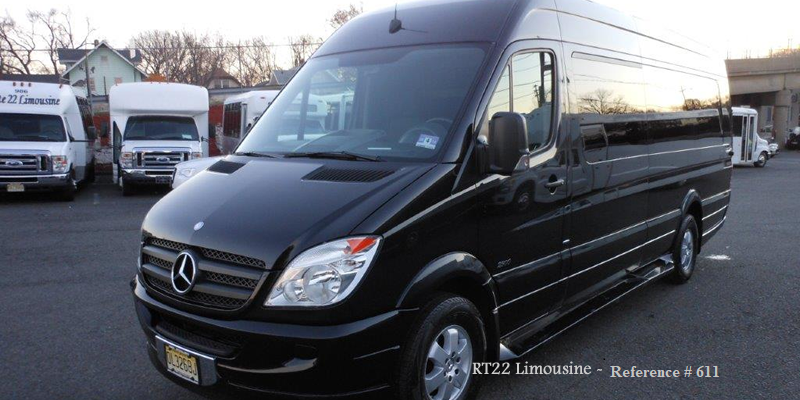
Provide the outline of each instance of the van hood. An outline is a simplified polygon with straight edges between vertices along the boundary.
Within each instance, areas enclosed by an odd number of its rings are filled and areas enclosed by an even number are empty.
[[[378,163],[329,160],[287,159],[260,159],[230,155],[169,193],[150,210],[143,223],[142,230],[144,235],[254,258],[264,261],[269,269],[280,268],[286,261],[309,247],[353,234],[369,234],[374,232],[353,232],[354,228],[382,205],[432,168],[434,164]]]
[[[14,142],[0,141],[0,154],[5,150],[20,151],[49,151],[51,155],[64,155],[67,142]]]

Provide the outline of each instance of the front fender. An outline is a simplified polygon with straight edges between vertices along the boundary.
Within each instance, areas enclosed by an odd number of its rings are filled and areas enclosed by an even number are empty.
[[[499,320],[496,310],[498,306],[498,299],[496,283],[487,269],[477,258],[467,253],[456,252],[444,255],[432,261],[421,270],[408,285],[398,300],[397,309],[417,309],[423,306],[435,292],[451,292],[469,299],[477,306],[485,323],[487,342],[487,360],[496,360],[499,356]]]
[[[467,280],[483,288],[484,294],[489,296],[493,303],[493,309],[497,306],[495,282],[491,279],[491,275],[482,263],[475,257],[467,253],[449,253],[434,260],[424,267],[414,278],[401,295],[396,306],[400,309],[417,307],[425,302],[431,293],[453,281],[462,280]]]

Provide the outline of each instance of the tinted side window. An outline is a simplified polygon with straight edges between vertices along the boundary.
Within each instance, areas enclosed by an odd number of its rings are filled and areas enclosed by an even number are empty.
[[[223,135],[234,138],[240,138],[241,128],[241,103],[232,103],[224,105],[223,124]]]
[[[522,114],[527,121],[527,125],[530,150],[534,150],[547,144],[551,137],[551,122],[553,110],[553,66],[552,57],[549,53],[539,52],[532,52],[513,55],[511,66],[512,96],[512,111]]]
[[[719,138],[723,132],[720,117],[721,108],[719,94],[719,89],[715,80],[675,71],[648,66],[645,71],[648,78],[647,92],[648,108],[653,116],[651,123],[651,139],[655,143],[678,140],[696,140],[706,138]]]
[[[572,111],[580,116],[584,141],[587,145],[587,133],[590,147],[599,148],[603,143],[597,139],[600,126],[606,137],[608,148],[607,158],[611,160],[623,157],[641,154],[641,150],[633,149],[632,145],[645,145],[647,138],[646,130],[645,97],[642,64],[583,53],[575,52],[572,56],[570,80],[570,98]],[[597,161],[591,154],[587,154],[587,161]],[[594,157],[600,157],[602,153],[597,152]]]

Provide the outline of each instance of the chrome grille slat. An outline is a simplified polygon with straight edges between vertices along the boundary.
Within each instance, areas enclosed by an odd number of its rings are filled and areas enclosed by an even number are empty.
[[[147,238],[142,249],[142,270],[146,283],[150,288],[168,296],[199,305],[219,309],[232,310],[242,307],[253,295],[256,287],[265,273],[266,264],[257,260],[220,251],[194,247],[186,244],[157,238]],[[190,248],[203,256],[197,262],[199,273],[194,289],[183,296],[175,292],[170,281],[172,266],[179,253]],[[244,261],[263,266],[255,267],[241,262],[237,263],[233,260]]]
[[[33,174],[49,172],[50,168],[50,158],[45,154],[23,154],[7,153],[0,151],[0,173],[5,174]]]
[[[189,152],[179,150],[173,151],[146,150],[142,151],[137,151],[135,157],[137,167],[148,168],[172,168],[179,163],[185,161],[189,160]]]

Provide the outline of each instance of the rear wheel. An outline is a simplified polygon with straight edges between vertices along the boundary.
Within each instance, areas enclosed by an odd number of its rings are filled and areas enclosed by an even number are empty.
[[[484,326],[477,308],[468,299],[450,295],[444,295],[434,299],[424,307],[403,349],[397,374],[397,397],[401,399],[428,400],[461,400],[474,397],[477,391],[477,382],[472,373],[472,363],[484,361],[486,351],[486,338],[484,332]]]
[[[763,153],[760,153],[756,162],[754,163],[755,167],[762,168],[767,164],[768,157],[766,152],[761,152]]]
[[[697,255],[699,252],[699,231],[695,220],[692,215],[687,215],[684,219],[679,230],[673,249],[672,256],[673,257],[674,269],[670,277],[672,282],[680,284],[687,282],[691,277],[695,269]]]

